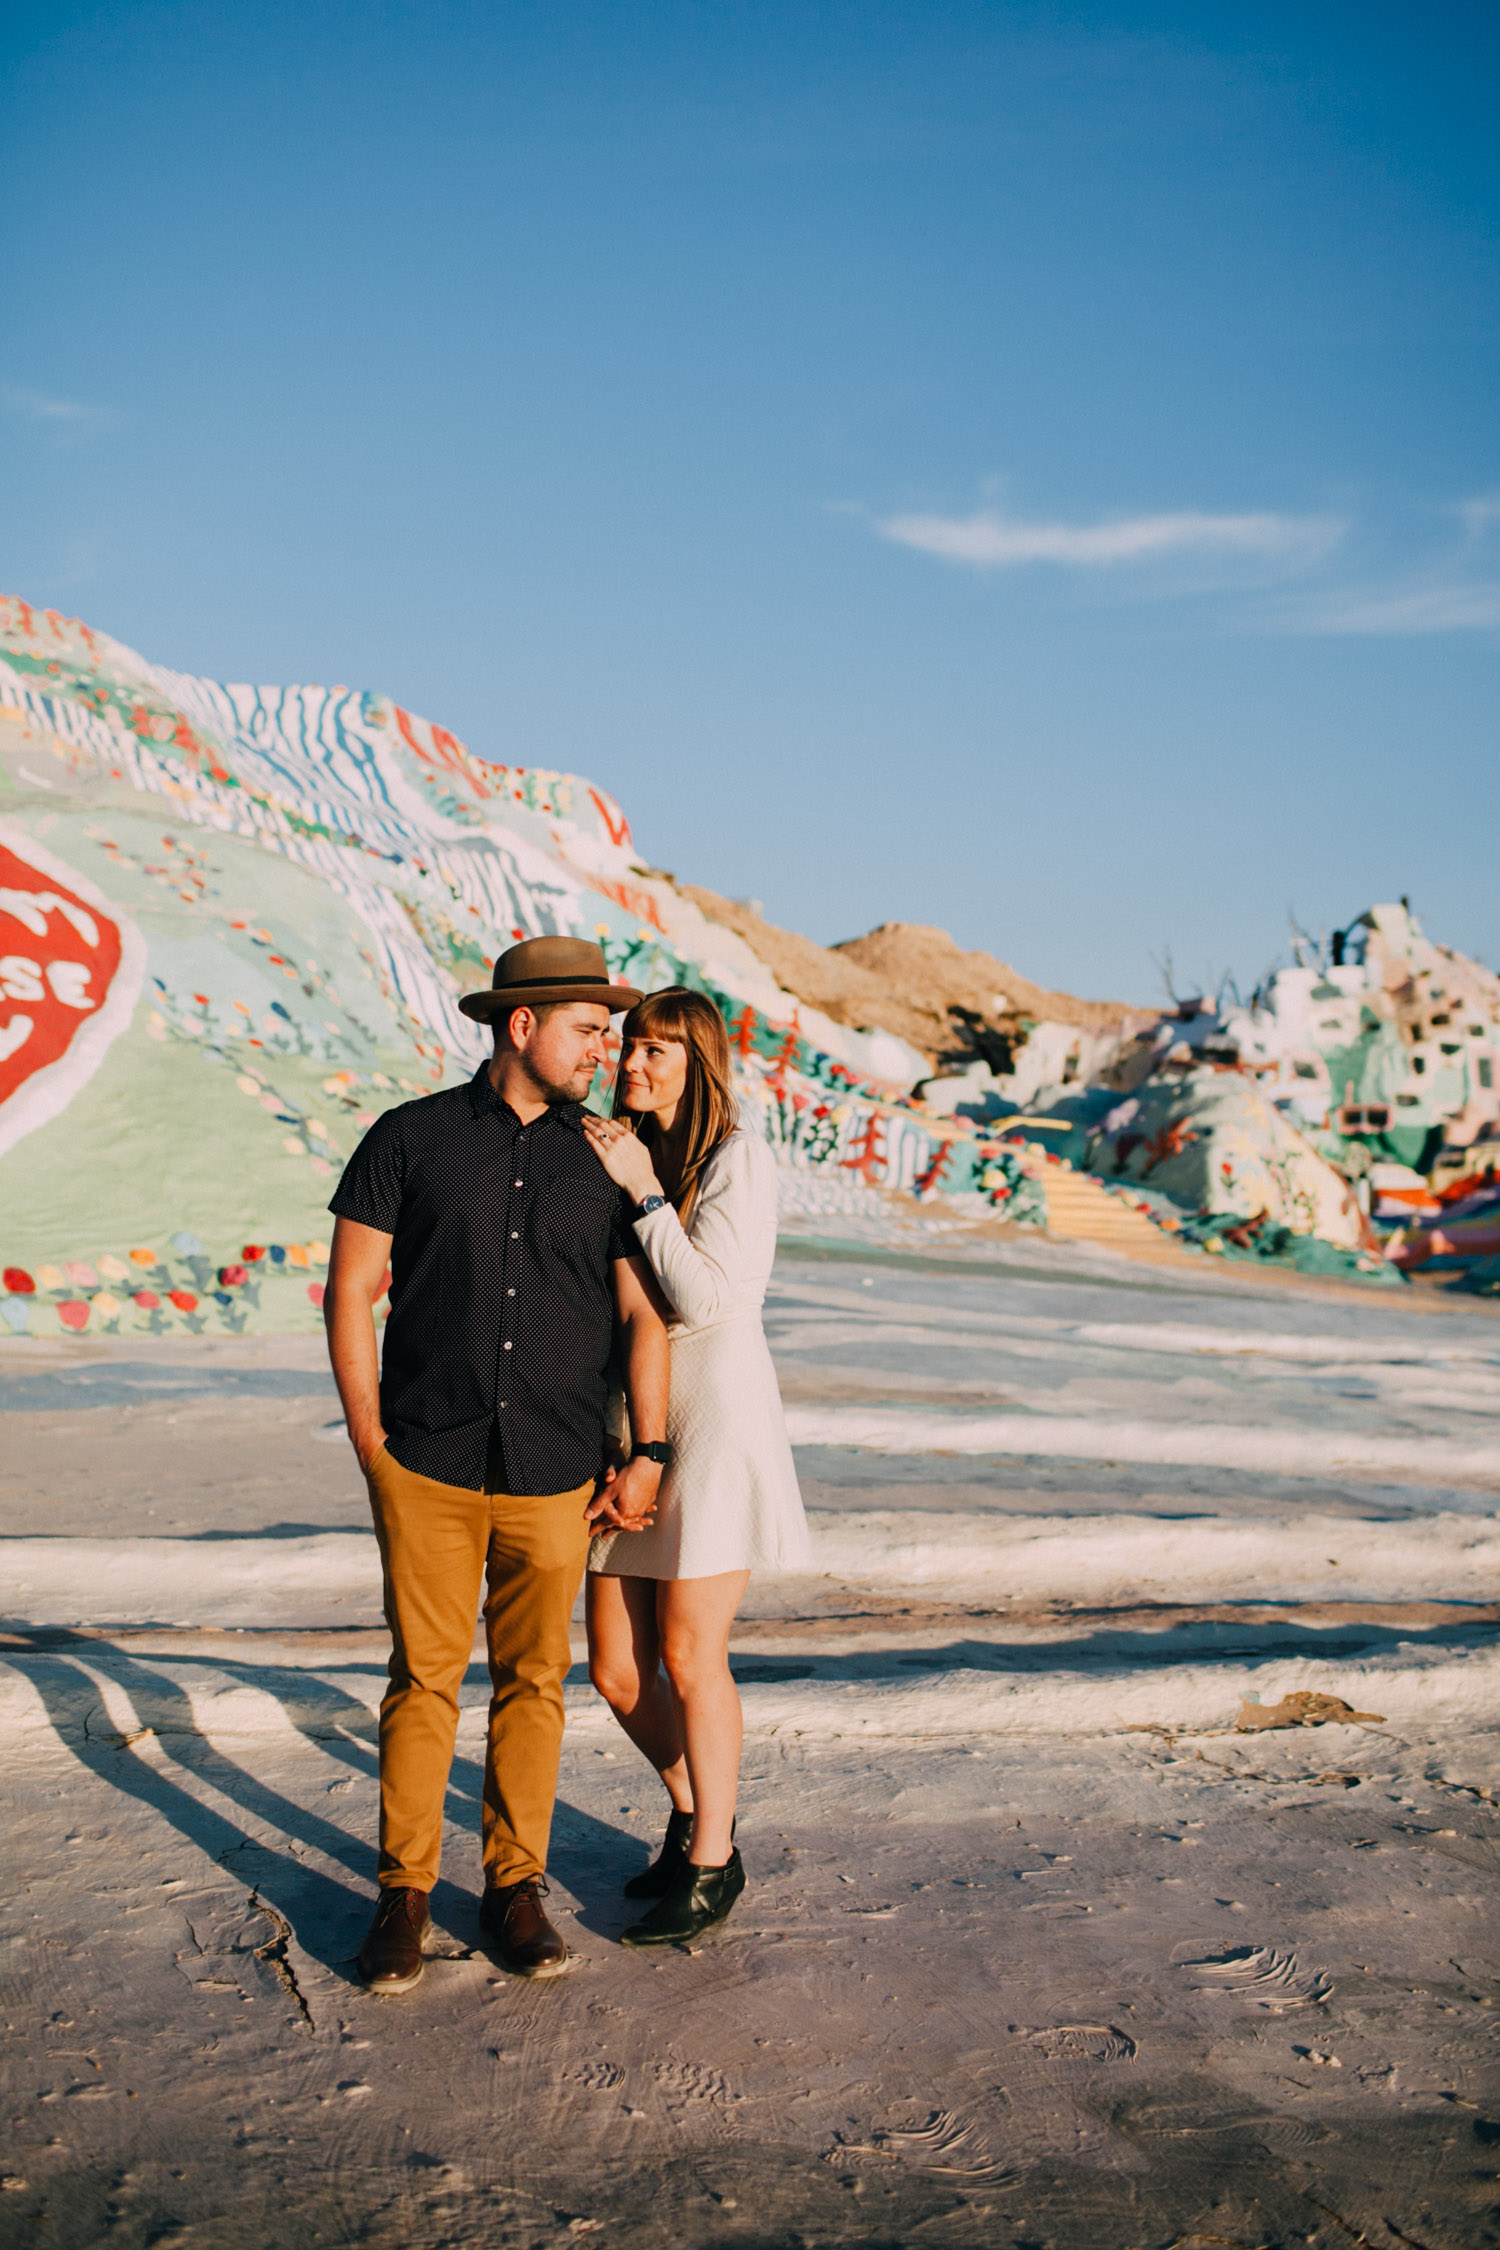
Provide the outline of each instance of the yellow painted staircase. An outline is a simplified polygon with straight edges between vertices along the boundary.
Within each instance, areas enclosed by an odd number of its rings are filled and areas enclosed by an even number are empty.
[[[1046,1195],[1048,1232],[1059,1239],[1088,1242],[1115,1250],[1134,1260],[1170,1266],[1201,1266],[1201,1259],[1177,1242],[1142,1213],[1127,1206],[1091,1175],[1055,1161],[1047,1162],[1041,1183]]]

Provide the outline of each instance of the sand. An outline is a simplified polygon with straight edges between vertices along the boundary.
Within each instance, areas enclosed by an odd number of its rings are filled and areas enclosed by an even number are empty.
[[[755,1582],[734,1646],[748,1721],[742,1837],[752,1884],[730,1925],[693,1954],[626,1955],[619,1881],[646,1858],[660,1823],[655,1787],[575,1670],[552,1864],[554,1908],[577,1953],[571,1975],[538,1988],[502,1976],[475,1930],[481,1670],[468,1677],[429,1973],[405,2001],[370,1999],[351,1967],[373,1894],[374,1722],[383,1658],[373,1546],[315,1338],[17,1342],[0,1353],[0,1474],[8,1529],[1,1678],[7,1798],[0,1950],[9,2031],[0,2241],[418,2246],[567,2243],[1056,2245],[1062,2250],[1320,2242],[1447,2250],[1495,2239],[1500,2138],[1494,1879],[1500,1868],[1497,1513],[1500,1325],[1486,1309],[1226,1284],[1032,1243],[1012,1258],[868,1248],[824,1218],[824,1238],[785,1244],[769,1318],[817,1544],[812,1575]],[[1236,1734],[1243,1699],[1334,1694],[1379,1721]]]

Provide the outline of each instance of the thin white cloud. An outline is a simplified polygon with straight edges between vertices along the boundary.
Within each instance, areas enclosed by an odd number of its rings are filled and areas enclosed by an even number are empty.
[[[1304,616],[1297,629],[1314,635],[1414,636],[1469,631],[1500,631],[1500,583],[1492,582],[1410,589],[1392,594],[1355,595]]]
[[[89,409],[77,402],[53,398],[41,393],[7,386],[2,395],[11,411],[33,420],[75,422],[87,418]]]
[[[1046,564],[1082,572],[1130,572],[1134,591],[1157,595],[1260,590],[1260,598],[1240,620],[1242,630],[1312,636],[1419,637],[1448,634],[1500,632],[1500,578],[1469,574],[1480,543],[1500,532],[1500,489],[1475,493],[1438,510],[1463,531],[1461,540],[1449,535],[1447,555],[1429,554],[1426,565],[1376,582],[1329,584],[1333,572],[1320,572],[1292,599],[1291,581],[1335,553],[1351,526],[1334,514],[1163,512],[1080,524],[1022,519],[993,504],[964,515],[908,512],[866,520],[882,539],[953,564],[986,571]]]
[[[1327,551],[1342,536],[1343,526],[1333,519],[1260,512],[1230,515],[1188,511],[1134,517],[1087,525],[1020,521],[989,509],[964,517],[906,513],[877,520],[875,528],[886,540],[953,562],[987,569],[1042,563],[1098,569],[1184,555],[1252,558],[1260,560],[1307,561]]]
[[[58,437],[83,437],[109,427],[115,418],[111,409],[62,398],[28,388],[4,385],[0,389],[0,402],[10,414],[24,420],[50,427]]]
[[[1383,583],[1368,580],[1310,595],[1297,613],[1282,612],[1282,629],[1308,635],[1409,638],[1451,634],[1500,632],[1500,579],[1479,575],[1479,548],[1500,526],[1500,491],[1490,490],[1442,506],[1436,512],[1461,526],[1461,537],[1445,540],[1446,553],[1430,552],[1424,566],[1388,576]]]
[[[1500,493],[1491,493],[1473,497],[1457,504],[1454,511],[1462,523],[1470,542],[1476,542],[1485,536],[1491,529],[1500,524]]]

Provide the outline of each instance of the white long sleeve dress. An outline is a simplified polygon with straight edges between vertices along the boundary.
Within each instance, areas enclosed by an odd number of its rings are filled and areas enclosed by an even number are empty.
[[[659,1579],[709,1576],[741,1569],[787,1571],[811,1568],[811,1548],[773,1363],[763,1332],[761,1311],[775,1253],[777,1195],[774,1157],[766,1143],[740,1126],[725,1139],[708,1162],[687,1230],[670,1204],[636,1221],[635,1232],[676,1315],[669,1325],[671,1376],[666,1432],[673,1453],[660,1485],[655,1523],[644,1533],[606,1532],[592,1542],[588,1568],[594,1572]]]

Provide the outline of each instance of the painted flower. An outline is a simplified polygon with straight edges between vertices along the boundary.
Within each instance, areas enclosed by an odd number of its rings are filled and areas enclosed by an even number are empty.
[[[71,1299],[60,1302],[57,1307],[58,1316],[63,1325],[73,1331],[81,1331],[86,1327],[90,1314],[90,1307],[87,1300]]]
[[[249,1278],[248,1270],[244,1264],[234,1263],[219,1269],[217,1278],[222,1289],[230,1289],[244,1286]]]
[[[149,1290],[144,1289],[133,1292],[133,1302],[143,1311],[153,1311],[159,1308],[161,1300],[157,1294]]]
[[[198,1298],[192,1291],[180,1289],[169,1292],[169,1302],[186,1315],[197,1309]]]
[[[3,1283],[6,1291],[12,1295],[21,1296],[34,1294],[37,1285],[35,1280],[29,1272],[17,1266],[8,1266],[3,1271]]]

